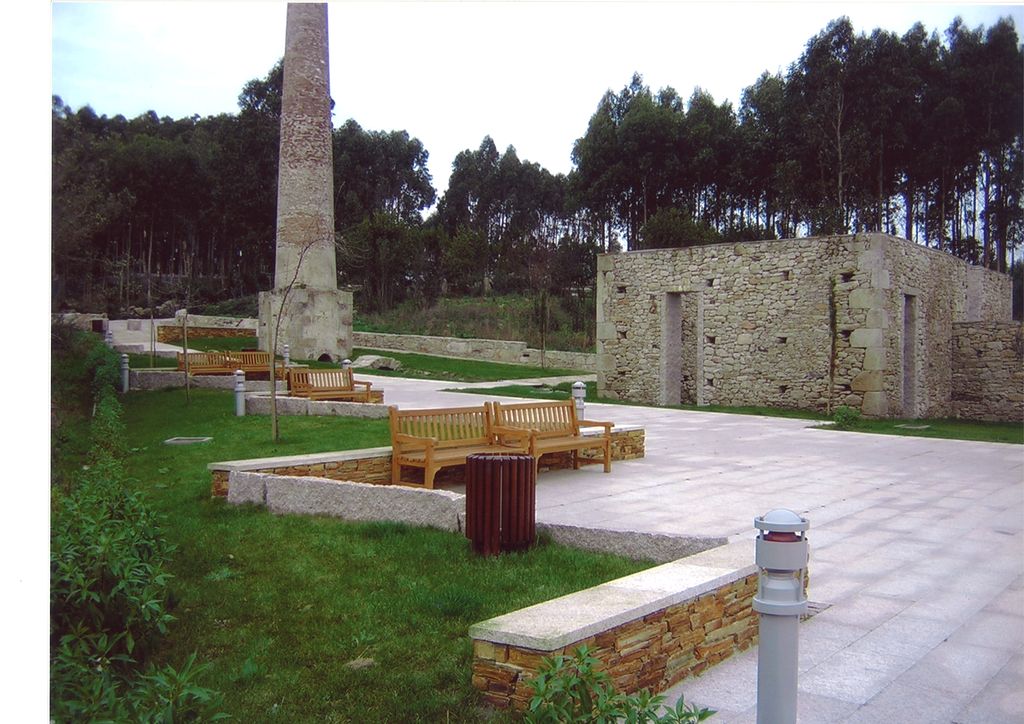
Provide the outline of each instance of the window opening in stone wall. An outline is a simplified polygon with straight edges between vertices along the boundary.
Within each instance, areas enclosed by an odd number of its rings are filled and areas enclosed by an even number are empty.
[[[789,339],[785,336],[777,336],[776,340],[778,344],[787,344],[788,340]]]
[[[853,280],[854,272],[842,272],[840,275],[840,281],[843,283],[848,283]]]
[[[705,338],[707,344],[715,345],[716,341],[716,337],[711,335],[707,335]]]
[[[840,330],[840,337],[845,341],[849,341],[851,336],[852,330]]]
[[[713,279],[707,279],[706,282],[706,286],[710,288],[714,286],[715,279],[711,278]]]
[[[917,381],[916,368],[917,318],[917,297],[912,295],[904,295],[903,316],[902,371],[902,384],[903,416],[910,418],[916,417],[916,389]]]
[[[712,387],[714,387],[714,379],[712,378],[707,378],[706,381],[707,386]]]
[[[782,281],[789,281],[791,278],[791,272],[788,270],[783,270],[780,275]]]

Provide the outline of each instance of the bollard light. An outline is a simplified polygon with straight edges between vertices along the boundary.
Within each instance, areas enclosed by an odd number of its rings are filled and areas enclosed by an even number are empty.
[[[123,394],[129,392],[130,375],[128,354],[124,353],[121,356],[121,390]]]
[[[290,364],[290,348],[288,344],[283,345],[283,352],[284,366],[287,368]]]
[[[757,724],[795,724],[797,713],[798,628],[799,618],[808,608],[804,588],[809,551],[806,533],[810,525],[808,520],[787,509],[775,509],[754,520],[754,525],[761,532],[756,541],[755,559],[759,570],[758,590],[753,601],[753,608],[759,615],[758,683],[757,690]]]
[[[236,416],[245,416],[245,373],[241,370],[236,370],[234,374],[235,382],[234,390],[235,396],[235,412]]]
[[[586,386],[582,381],[576,381],[572,386],[572,397],[576,409],[577,419],[584,419],[585,417],[584,412],[585,408]]]
[[[344,369],[350,369],[352,365],[352,363],[350,359],[346,358],[341,361],[341,368]]]

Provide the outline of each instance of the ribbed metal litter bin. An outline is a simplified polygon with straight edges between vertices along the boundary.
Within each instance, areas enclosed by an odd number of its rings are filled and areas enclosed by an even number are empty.
[[[535,520],[535,468],[532,456],[524,454],[475,454],[467,456],[466,471],[466,534],[476,552],[485,556],[496,555],[501,552],[528,549],[534,542],[536,533]]]

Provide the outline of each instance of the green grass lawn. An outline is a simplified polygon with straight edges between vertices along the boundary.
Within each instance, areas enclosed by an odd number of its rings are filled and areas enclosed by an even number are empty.
[[[275,516],[261,508],[233,506],[210,498],[207,462],[387,445],[387,421],[324,417],[281,417],[281,442],[271,443],[269,417],[234,417],[232,395],[225,391],[196,389],[187,403],[183,391],[133,392],[123,398],[129,449],[128,472],[163,518],[167,536],[177,547],[173,560],[176,617],[158,659],[177,665],[192,651],[212,666],[200,683],[224,692],[226,711],[239,721],[367,722],[372,721],[482,721],[493,715],[481,709],[470,681],[471,645],[466,632],[472,623],[643,569],[647,564],[542,543],[529,552],[485,560],[474,555],[462,535],[390,524],[356,524],[323,517]],[[187,446],[166,446],[161,441],[172,436],[213,436],[212,442]]]

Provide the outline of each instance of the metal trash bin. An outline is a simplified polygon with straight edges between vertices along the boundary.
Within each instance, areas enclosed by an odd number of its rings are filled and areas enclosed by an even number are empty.
[[[536,474],[533,457],[527,454],[473,454],[466,457],[466,536],[471,540],[474,551],[485,556],[496,555],[503,551],[524,550],[533,545],[536,535],[535,516]]]

